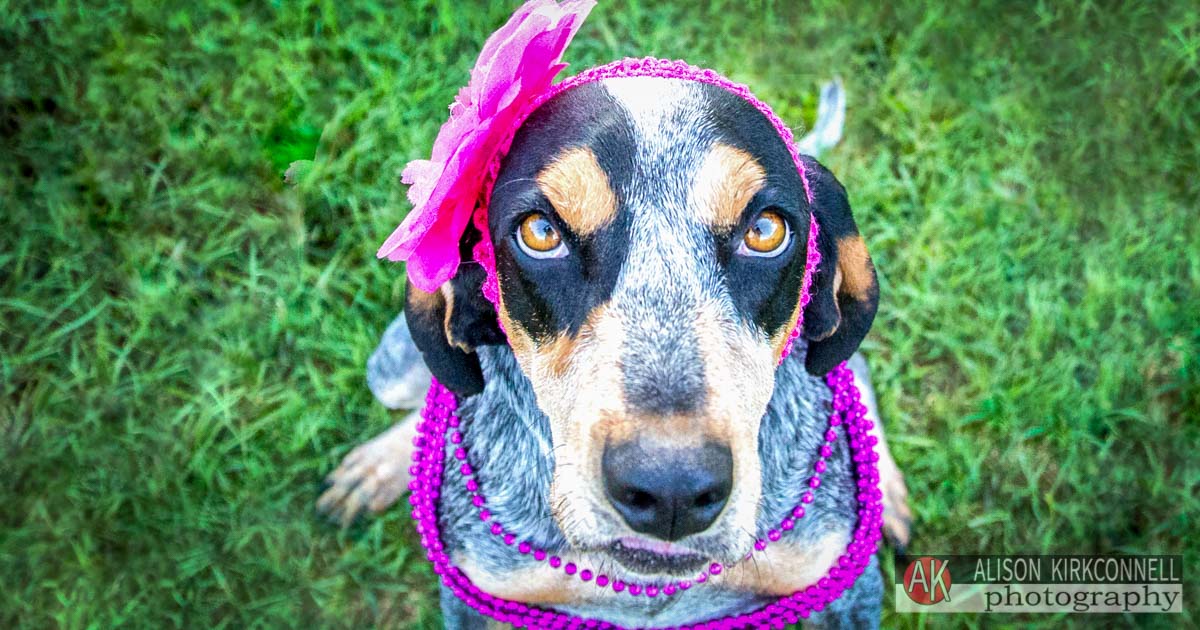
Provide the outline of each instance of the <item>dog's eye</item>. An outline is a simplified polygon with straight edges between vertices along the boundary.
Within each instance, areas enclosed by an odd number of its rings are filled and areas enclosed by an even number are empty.
[[[790,238],[790,231],[788,225],[778,213],[771,210],[765,210],[758,215],[744,234],[743,241],[738,250],[738,254],[761,257],[773,257],[779,255],[788,245]]]
[[[521,249],[529,256],[540,259],[559,258],[565,256],[567,252],[566,247],[558,230],[543,214],[535,213],[525,218],[518,227],[516,237]]]

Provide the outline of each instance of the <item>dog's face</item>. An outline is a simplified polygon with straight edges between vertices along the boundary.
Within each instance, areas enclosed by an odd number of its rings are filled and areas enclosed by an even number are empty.
[[[499,317],[515,355],[551,424],[556,464],[550,493],[555,520],[576,549],[608,554],[636,575],[685,575],[710,560],[733,561],[752,548],[762,483],[758,446],[759,424],[774,389],[774,372],[799,313],[811,216],[817,213],[825,265],[813,282],[814,299],[805,313],[809,369],[820,375],[851,354],[871,323],[877,298],[873,268],[853,224],[841,185],[813,161],[808,169],[816,200],[811,206],[789,151],[767,119],[746,101],[717,87],[672,79],[623,77],[576,87],[547,102],[520,128],[495,185],[488,212],[501,290]],[[442,319],[451,359],[458,362],[478,332],[455,332],[451,316],[479,286],[466,279],[411,307]],[[473,371],[464,389],[478,386]]]

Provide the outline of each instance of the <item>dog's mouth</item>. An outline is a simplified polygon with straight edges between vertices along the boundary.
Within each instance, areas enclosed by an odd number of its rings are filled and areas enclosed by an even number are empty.
[[[646,574],[664,574],[677,575],[697,572],[704,566],[707,560],[705,556],[685,547],[664,541],[656,541],[633,537],[623,537],[610,544],[606,551],[624,567],[637,573]]]

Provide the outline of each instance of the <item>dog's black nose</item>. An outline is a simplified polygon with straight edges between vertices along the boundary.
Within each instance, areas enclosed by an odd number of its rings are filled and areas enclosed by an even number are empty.
[[[644,448],[635,442],[606,447],[602,457],[602,470],[605,488],[610,501],[632,529],[668,541],[674,541],[706,529],[715,521],[726,503],[732,487],[732,454],[727,446],[708,444],[699,448]]]

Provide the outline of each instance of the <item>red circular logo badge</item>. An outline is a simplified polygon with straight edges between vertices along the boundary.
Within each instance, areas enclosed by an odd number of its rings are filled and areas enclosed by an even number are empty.
[[[917,604],[930,605],[949,600],[949,593],[952,583],[947,561],[929,557],[922,557],[910,562],[903,575],[903,584],[905,592],[909,598]]]

